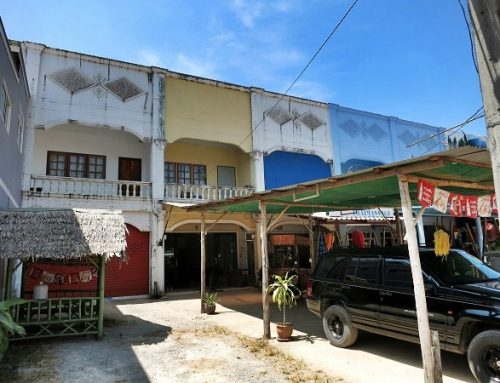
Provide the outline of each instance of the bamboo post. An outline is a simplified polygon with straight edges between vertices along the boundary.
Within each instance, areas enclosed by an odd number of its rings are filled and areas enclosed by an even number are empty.
[[[104,335],[104,329],[103,325],[104,317],[104,304],[105,272],[105,256],[101,255],[99,258],[98,284],[98,294],[99,298],[98,309],[98,339],[102,339]]]
[[[201,211],[200,239],[200,263],[201,261],[200,268],[201,272],[200,273],[201,280],[200,285],[201,303],[200,301],[201,307],[200,312],[203,313],[205,312],[203,301],[205,296],[206,290],[206,248],[205,241],[206,237],[205,222],[205,212]]]
[[[264,202],[260,200],[259,202],[260,216],[260,223],[259,221],[260,228],[259,235],[260,233],[260,238],[262,274],[262,294],[263,314],[264,338],[270,339],[271,336],[270,331],[270,321],[269,300],[269,296],[267,292],[269,279],[268,264],[267,234],[266,221],[266,206]]]
[[[6,300],[12,297],[12,284],[13,264],[13,259],[9,258],[7,259],[6,274],[6,279],[5,286],[4,299]]]
[[[417,235],[414,220],[412,214],[412,207],[408,184],[404,176],[398,176],[398,181],[399,185],[404,223],[406,228],[406,237],[408,245],[414,290],[417,315],[418,330],[421,348],[422,358],[424,373],[424,378],[426,383],[438,383],[439,381],[435,380],[435,376],[441,375],[441,371],[437,369],[435,361],[433,357],[431,346],[431,339],[427,308],[424,285],[418,247]]]

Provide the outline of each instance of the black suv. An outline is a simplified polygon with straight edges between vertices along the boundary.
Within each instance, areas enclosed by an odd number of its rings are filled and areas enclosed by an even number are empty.
[[[375,248],[353,249],[334,248],[333,252],[320,257],[314,273],[309,282],[306,297],[308,310],[323,318],[323,327],[326,335],[332,344],[339,347],[348,347],[357,340],[358,329],[419,343],[414,293],[408,251],[406,247],[392,248]],[[419,249],[427,300],[430,328],[438,331],[442,349],[458,353],[467,353],[470,369],[479,382],[500,382],[500,274],[473,256],[461,250],[452,249],[447,257],[437,257],[432,249]]]

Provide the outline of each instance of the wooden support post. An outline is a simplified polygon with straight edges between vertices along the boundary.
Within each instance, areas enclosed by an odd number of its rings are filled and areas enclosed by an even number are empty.
[[[102,254],[99,258],[98,284],[98,294],[99,298],[98,309],[98,339],[102,339],[104,335],[104,328],[103,324],[104,320],[104,299],[105,277],[105,264],[106,258]]]
[[[205,296],[206,290],[206,250],[205,241],[206,237],[205,222],[205,212],[201,210],[200,240],[200,271],[201,269],[200,276],[201,280],[200,285],[200,303],[201,307],[200,312],[203,313],[205,312],[203,301]]]
[[[12,280],[13,268],[14,260],[10,258],[7,259],[6,272],[6,277],[5,286],[4,299],[6,300],[12,297]]]
[[[266,206],[263,201],[259,201],[260,217],[260,223],[259,221],[260,228],[259,232],[260,236],[261,258],[262,272],[262,294],[263,314],[264,338],[269,339],[271,338],[270,330],[270,321],[269,300],[269,296],[267,291],[269,282],[269,274],[267,240],[266,213]]]
[[[441,361],[440,348],[439,335],[438,331],[431,331],[432,356],[435,362],[435,367],[434,371],[433,382],[438,383],[443,383],[443,379],[441,371],[442,371],[442,365]]]
[[[412,204],[407,181],[402,176],[398,176],[403,216],[405,226],[407,232],[406,236],[408,245],[416,305],[418,330],[421,348],[424,373],[424,378],[426,383],[439,383],[434,378],[437,374],[441,375],[441,371],[437,371],[431,348],[431,339],[423,277],[422,272],[419,254],[417,235],[414,220],[412,214]]]

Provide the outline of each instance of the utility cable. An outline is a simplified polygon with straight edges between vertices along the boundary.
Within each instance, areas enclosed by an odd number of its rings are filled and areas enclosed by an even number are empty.
[[[473,41],[470,24],[469,20],[467,17],[466,12],[461,0],[457,0],[460,7],[467,27],[470,45],[471,52],[472,56],[472,61],[473,61],[476,72],[479,73],[478,65],[476,59],[474,46]]]
[[[454,129],[460,128],[480,118],[484,117],[484,113],[483,113],[479,115],[478,114],[483,108],[483,106],[482,106],[463,122],[459,124],[453,126],[449,128],[443,130],[437,133],[427,136],[412,143],[407,145],[406,147],[409,148],[424,141],[428,140],[440,135],[441,134]]]
[[[359,0],[355,0],[347,10],[328,36],[314,54],[305,66],[300,73],[286,90],[283,94],[281,94],[278,100],[274,105],[269,111],[268,114],[274,110],[293,87],[302,76],[312,63],[331,38],[335,33],[352,10]],[[264,122],[265,116],[264,116],[255,127],[251,131],[238,145],[239,146],[245,142],[249,137],[251,137],[255,130]]]

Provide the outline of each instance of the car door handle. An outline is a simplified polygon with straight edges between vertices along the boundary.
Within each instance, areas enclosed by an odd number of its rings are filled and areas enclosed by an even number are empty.
[[[380,294],[382,296],[391,296],[394,295],[390,292],[385,291],[381,291]]]

